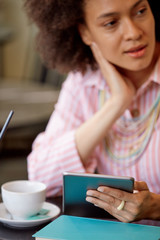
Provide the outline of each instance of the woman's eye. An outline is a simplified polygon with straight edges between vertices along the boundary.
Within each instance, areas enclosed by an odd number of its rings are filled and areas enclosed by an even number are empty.
[[[104,24],[105,27],[109,27],[110,28],[115,26],[117,22],[118,21],[114,20],[109,22],[108,22]]]
[[[137,15],[143,15],[147,10],[147,8],[144,8],[140,9],[137,13]]]

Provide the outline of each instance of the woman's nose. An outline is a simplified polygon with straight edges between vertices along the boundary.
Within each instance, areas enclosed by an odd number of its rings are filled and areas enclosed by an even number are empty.
[[[125,40],[129,41],[127,40],[139,40],[142,36],[143,32],[141,28],[140,28],[138,24],[136,24],[133,20],[129,19],[127,19],[123,25],[123,35],[125,39]]]

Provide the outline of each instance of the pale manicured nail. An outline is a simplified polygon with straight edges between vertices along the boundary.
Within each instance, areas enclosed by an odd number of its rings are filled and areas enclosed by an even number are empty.
[[[92,191],[88,190],[87,193],[87,195],[92,195]]]
[[[91,198],[90,197],[86,197],[86,201],[89,202],[91,202]]]
[[[98,187],[97,191],[98,190],[100,192],[104,192],[104,189],[102,187]]]
[[[138,193],[140,191],[136,190],[133,190],[133,193]]]

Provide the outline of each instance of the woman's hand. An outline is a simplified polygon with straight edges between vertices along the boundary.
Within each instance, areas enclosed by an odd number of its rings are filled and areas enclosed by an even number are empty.
[[[118,103],[121,103],[128,106],[132,100],[134,95],[135,95],[136,90],[134,86],[131,81],[127,79],[119,73],[115,66],[105,59],[102,54],[99,48],[96,44],[97,43],[92,43],[91,45],[91,49],[96,60],[107,83],[109,87],[111,92],[111,96],[114,98],[116,98]]]
[[[147,184],[144,182],[135,182],[135,184],[134,189],[135,189],[134,193],[129,193],[121,190],[103,186],[101,186],[96,190],[88,190],[87,193],[86,201],[92,203],[98,207],[99,207],[110,213],[112,215],[119,220],[123,222],[130,222],[142,219],[160,219],[160,211],[158,216],[157,211],[160,207],[160,198],[158,194],[158,200],[156,194],[151,193],[148,188]],[[117,207],[121,204],[122,200],[126,202],[125,203],[124,206],[122,210],[118,210]]]
[[[108,133],[108,132],[114,123],[124,112],[130,104],[135,94],[135,89],[131,81],[126,79],[119,73],[115,67],[104,58],[100,50],[97,45],[93,43],[91,47],[96,60],[107,83],[109,87],[111,92],[111,96],[95,114],[84,123],[76,130],[75,137],[76,144],[79,155],[84,166],[87,169],[88,160],[94,151],[96,146],[101,143]]]

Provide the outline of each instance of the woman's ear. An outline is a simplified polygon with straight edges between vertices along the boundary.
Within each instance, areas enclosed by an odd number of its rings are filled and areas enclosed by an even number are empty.
[[[89,30],[85,24],[79,24],[78,26],[78,30],[82,40],[85,44],[90,46],[92,42],[93,42],[92,37],[89,31]]]

